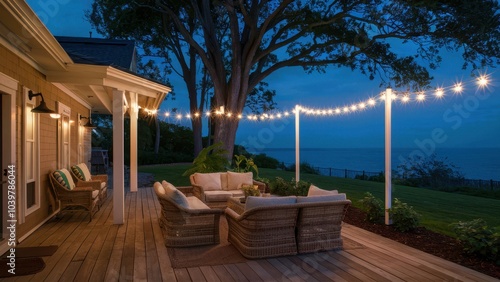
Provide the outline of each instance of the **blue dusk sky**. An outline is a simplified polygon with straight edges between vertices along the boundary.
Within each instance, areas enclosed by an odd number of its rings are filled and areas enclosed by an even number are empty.
[[[462,70],[462,62],[460,54],[443,54],[444,60],[438,69],[430,72],[434,79],[432,85],[438,87],[451,87],[459,81],[465,84],[464,91],[458,95],[449,90],[445,92],[444,98],[436,99],[429,93],[425,101],[402,104],[398,102],[394,103],[392,109],[392,147],[429,149],[440,148],[479,148],[500,147],[500,66],[483,71],[490,75],[490,85],[484,90],[478,91],[469,70]],[[359,72],[344,68],[328,68],[325,74],[305,74],[301,68],[287,68],[276,72],[266,79],[270,88],[276,90],[276,101],[281,112],[293,109],[296,104],[317,109],[344,107],[361,102],[378,95],[385,90],[379,87],[380,80],[371,81]],[[377,107],[338,116],[312,116],[300,115],[300,147],[305,148],[380,148],[384,146],[384,103],[378,103]],[[92,0],[71,1],[67,0],[41,1],[29,0],[28,3],[39,16],[54,36],[88,37],[91,30],[94,37],[99,37],[84,17],[84,11],[90,9]],[[250,149],[279,148],[293,148],[295,144],[295,118],[291,118],[260,122],[245,120],[240,121],[236,142]],[[173,73],[169,79],[174,86],[176,94],[175,100],[168,99],[161,105],[160,114],[175,108],[186,114],[189,107],[186,89],[183,80]],[[170,118],[173,123],[190,126],[188,119],[180,121]],[[403,55],[407,46],[402,45],[399,50]]]

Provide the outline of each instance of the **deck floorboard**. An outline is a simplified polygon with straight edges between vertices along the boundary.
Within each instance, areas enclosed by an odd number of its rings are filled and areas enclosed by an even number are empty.
[[[21,246],[59,245],[58,250],[51,256],[43,258],[46,264],[45,269],[36,274],[2,279],[2,281],[180,281],[330,281],[499,281],[494,278],[412,248],[350,225],[344,224],[342,231],[343,236],[365,247],[360,248],[246,261],[241,263],[173,269],[168,254],[158,222],[160,207],[152,188],[140,188],[138,192],[126,192],[125,197],[125,223],[121,225],[113,225],[113,190],[109,190],[108,197],[90,223],[86,213],[64,214],[60,217],[51,219],[18,245]]]

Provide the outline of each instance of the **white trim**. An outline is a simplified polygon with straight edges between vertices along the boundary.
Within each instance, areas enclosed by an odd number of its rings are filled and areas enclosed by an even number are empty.
[[[124,222],[124,179],[124,142],[123,138],[124,134],[124,91],[117,90],[113,90],[113,119],[112,123],[113,127],[113,224],[123,224]]]
[[[16,99],[18,88],[18,81],[15,80],[0,72],[0,92],[2,92],[0,99],[2,99],[2,107],[1,111],[2,119],[2,139],[2,159],[2,167],[7,168],[8,165],[16,164]],[[3,223],[3,227],[0,231],[1,235],[0,242],[0,253],[6,252],[10,247],[7,240],[2,240],[2,238],[8,238],[7,221],[7,189],[1,185],[0,186],[3,201],[2,205],[3,207],[0,213],[0,219]],[[19,186],[17,186],[17,192],[19,192]],[[18,171],[15,175],[19,176]]]
[[[0,37],[0,45],[1,45],[13,53],[32,67],[38,71],[43,73],[44,72],[43,68],[39,65],[32,59],[22,52],[17,48],[11,44],[11,43],[1,36]]]
[[[51,83],[58,88],[66,94],[77,101],[77,102],[81,104],[85,107],[90,110],[92,107],[92,105],[70,90],[67,87],[60,83]]]
[[[129,93],[130,99],[130,192],[138,192],[138,154],[137,150],[138,146],[137,144],[138,136],[138,97],[137,93]]]
[[[62,116],[58,120],[57,152],[58,156],[58,169],[63,168],[70,169],[71,153],[71,108],[57,100],[57,112]],[[64,124],[66,121],[67,118],[67,133],[63,132],[65,128],[64,129]],[[63,139],[64,136],[67,136],[67,148],[65,145],[66,140]],[[67,150],[66,155],[66,159],[62,159],[65,156],[64,151],[65,147]]]
[[[29,89],[23,86],[23,95],[22,114],[23,118],[22,131],[22,156],[23,160],[22,165],[22,178],[21,200],[22,202],[19,216],[19,223],[24,223],[26,216],[34,212],[40,208],[40,172],[40,114],[35,114],[34,124],[32,123],[34,129],[33,136],[33,149],[34,153],[32,156],[33,158],[31,162],[33,165],[33,179],[27,179],[27,167],[30,163],[27,158],[28,157],[27,150],[27,140],[26,133],[28,121],[28,114],[26,111],[26,105],[33,105],[34,108],[37,102],[36,99],[29,100],[28,95]],[[35,202],[33,206],[29,207],[27,205],[27,186],[28,182],[35,182],[34,192]]]

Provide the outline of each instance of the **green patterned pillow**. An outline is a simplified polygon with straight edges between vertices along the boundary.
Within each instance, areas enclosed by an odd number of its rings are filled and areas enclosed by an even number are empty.
[[[53,173],[56,180],[57,181],[64,187],[69,190],[72,190],[75,186],[75,185],[72,178],[71,177],[69,171],[65,169],[60,169],[62,170],[57,170]]]
[[[74,175],[79,179],[85,181],[84,175],[81,169],[76,165],[75,165],[71,167],[71,169]]]

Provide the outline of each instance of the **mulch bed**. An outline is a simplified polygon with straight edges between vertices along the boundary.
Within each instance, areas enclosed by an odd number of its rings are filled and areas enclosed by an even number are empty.
[[[384,224],[375,224],[364,220],[366,216],[364,212],[357,208],[351,206],[348,211],[344,220],[347,223],[372,232],[414,248],[469,268],[493,277],[500,279],[500,265],[496,265],[494,262],[488,261],[476,256],[464,253],[460,242],[454,238],[431,231],[423,227],[420,227],[411,232],[403,233],[395,230],[392,226],[388,226]]]

